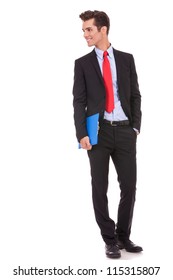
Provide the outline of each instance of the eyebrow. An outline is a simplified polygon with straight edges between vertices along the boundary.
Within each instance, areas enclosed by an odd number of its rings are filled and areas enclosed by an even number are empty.
[[[87,30],[92,29],[92,26],[88,26],[90,27],[86,27],[85,29],[81,29],[84,31]]]

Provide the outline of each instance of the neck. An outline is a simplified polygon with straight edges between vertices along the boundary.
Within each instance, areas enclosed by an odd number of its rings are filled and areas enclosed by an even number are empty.
[[[107,42],[101,42],[97,45],[96,46],[97,48],[103,51],[106,51],[110,46],[111,45],[109,41],[105,41]]]

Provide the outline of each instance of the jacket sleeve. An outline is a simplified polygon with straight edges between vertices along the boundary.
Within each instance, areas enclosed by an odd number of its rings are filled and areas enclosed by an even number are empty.
[[[74,120],[76,131],[76,135],[79,142],[83,137],[87,136],[86,123],[86,113],[87,99],[86,86],[84,74],[82,67],[79,60],[75,60],[74,75],[73,94],[74,119]]]
[[[139,131],[140,131],[141,121],[141,97],[139,89],[137,73],[136,74],[136,69],[134,59],[132,55],[131,56],[130,70],[131,80],[131,101],[130,99],[131,105],[132,122],[132,126],[138,130]]]

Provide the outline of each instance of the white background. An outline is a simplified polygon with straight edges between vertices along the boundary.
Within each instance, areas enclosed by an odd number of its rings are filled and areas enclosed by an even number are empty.
[[[0,159],[1,163],[0,170],[0,220],[1,228],[0,233],[1,279],[26,279],[26,276],[13,276],[13,269],[19,266],[26,268],[34,267],[45,268],[59,267],[64,269],[69,265],[75,268],[92,268],[103,269],[105,273],[91,278],[96,279],[110,279],[116,276],[106,276],[106,267],[111,266],[161,266],[160,276],[145,276],[145,279],[170,279],[171,271],[172,241],[172,167],[172,98],[173,90],[172,55],[173,45],[171,41],[173,24],[170,0],[139,1],[135,0],[103,1],[55,1],[49,0],[11,1],[0,1]],[[73,121],[72,93],[74,60],[92,50],[88,48],[82,34],[82,24],[78,14],[89,9],[104,10],[110,16],[111,26],[109,38],[114,48],[134,54],[142,98],[142,108],[143,114],[141,134],[138,138],[138,188],[131,239],[144,247],[144,252],[138,255],[122,252],[121,260],[109,260],[105,258],[104,245],[95,221],[92,207],[89,162],[85,151],[78,150]],[[111,218],[116,219],[119,191],[113,166],[111,165],[109,194]],[[40,279],[55,279],[57,276],[36,276]],[[117,276],[117,279],[130,279],[130,275],[125,277]],[[81,276],[82,280],[90,277]]]

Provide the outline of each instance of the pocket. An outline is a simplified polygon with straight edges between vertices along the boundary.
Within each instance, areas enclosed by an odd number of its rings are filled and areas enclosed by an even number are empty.
[[[136,138],[137,134],[135,130],[134,131],[133,127],[129,126],[125,127],[127,128],[128,134]]]

